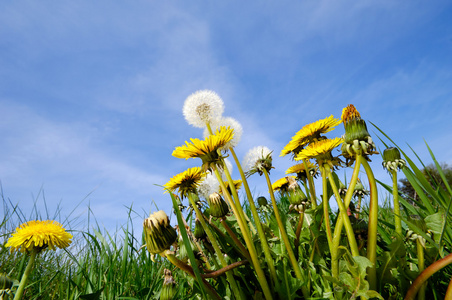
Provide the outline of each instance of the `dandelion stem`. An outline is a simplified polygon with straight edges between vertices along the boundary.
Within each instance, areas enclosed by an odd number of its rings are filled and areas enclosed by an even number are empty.
[[[421,242],[418,237],[417,241],[416,239],[417,250],[418,266],[419,272],[421,272],[425,269],[424,250],[424,249]],[[425,300],[425,295],[427,284],[427,282],[425,282],[420,288],[419,290],[417,299],[420,300]]]
[[[401,221],[400,206],[398,196],[398,187],[397,176],[397,172],[396,170],[392,170],[391,172],[393,181],[393,194],[394,210],[395,226],[395,230],[397,234],[401,237],[402,237],[402,226]]]
[[[213,169],[216,176],[219,182],[224,195],[226,199],[229,203],[237,220],[247,247],[248,247],[251,258],[252,264],[256,272],[257,277],[259,282],[261,286],[266,299],[272,299],[272,295],[263,270],[260,265],[255,246],[250,237],[246,232],[246,225],[240,217],[240,213],[238,212],[233,200],[231,196],[228,192],[226,187],[216,166]]]
[[[32,252],[31,250],[30,258],[24,273],[22,276],[20,283],[15,295],[14,300],[18,300],[22,297],[25,287],[27,281],[33,267],[34,262],[36,258],[39,249],[33,248]]]
[[[226,268],[227,264],[216,240],[205,221],[202,213],[197,206],[193,198],[192,194],[188,194],[188,198],[192,206],[195,211],[197,216],[201,223],[207,235],[222,266]],[[234,293],[238,298],[241,294],[239,290],[236,282],[233,276],[232,272],[227,272],[226,274],[228,281],[229,282]]]
[[[377,286],[376,262],[377,238],[378,214],[378,195],[375,177],[368,163],[365,159],[360,159],[361,163],[365,169],[369,181],[370,191],[369,216],[368,229],[367,256],[367,258],[372,262],[372,266],[368,268],[368,278],[370,289],[376,290]]]
[[[277,283],[278,281],[274,264],[273,259],[271,255],[270,250],[267,239],[264,232],[259,215],[248,184],[245,174],[241,165],[233,148],[230,148],[230,151],[235,161],[240,174],[250,207],[257,230],[260,241],[261,242],[265,257],[270,272],[271,278],[274,283]]]
[[[272,185],[269,176],[268,171],[263,167],[264,174],[266,178],[270,196],[271,198],[276,219],[280,230],[281,236],[285,245],[285,247],[294,271],[297,278],[304,281],[304,278],[301,272],[301,269],[296,259],[293,251],[290,244],[284,225],[282,221],[276,201],[273,191]],[[302,291],[304,298],[308,299],[309,295],[306,286],[302,286]]]
[[[310,174],[306,159],[304,159],[303,162],[308,180],[309,186],[309,195],[310,193],[312,207],[315,208],[317,207],[316,197],[315,186],[313,180],[313,176]]]

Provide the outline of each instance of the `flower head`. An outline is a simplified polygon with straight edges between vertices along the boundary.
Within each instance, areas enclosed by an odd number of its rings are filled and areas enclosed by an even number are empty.
[[[205,127],[206,123],[210,123],[215,120],[220,118],[224,110],[224,105],[222,100],[215,92],[208,90],[202,90],[194,93],[189,96],[185,101],[183,108],[183,113],[185,118],[190,125],[201,128]]]
[[[326,139],[316,142],[309,144],[309,146],[302,150],[295,158],[295,160],[301,160],[315,158],[320,166],[324,164],[327,163],[331,166],[338,164],[338,159],[332,157],[331,151],[342,143],[344,141],[340,138],[336,138],[332,139]]]
[[[177,189],[181,198],[187,197],[189,193],[195,193],[197,188],[205,177],[206,173],[202,171],[200,167],[193,167],[195,168],[190,168],[185,171],[174,176],[163,186],[170,191],[175,193]]]
[[[244,170],[249,176],[257,172],[262,175],[265,169],[268,173],[272,167],[272,151],[268,148],[264,146],[259,146],[249,150],[245,157],[243,161]]]
[[[166,250],[169,250],[172,244],[176,241],[177,235],[176,230],[170,225],[169,218],[162,209],[146,218],[143,223],[143,227],[145,235],[145,238],[147,249],[151,254],[158,254]]]
[[[294,135],[289,143],[285,147],[281,152],[280,156],[284,156],[291,153],[295,156],[309,143],[311,143],[325,138],[320,135],[330,131],[334,129],[334,127],[341,123],[341,120],[335,119],[332,115],[328,117],[306,125]]]
[[[41,251],[47,248],[49,248],[56,251],[56,247],[61,248],[67,248],[71,242],[72,235],[65,230],[59,222],[48,220],[46,221],[31,221],[21,224],[12,235],[12,236],[5,245],[7,247],[11,247],[11,253],[15,250],[20,250],[20,252],[30,252],[33,250]]]
[[[272,187],[273,191],[279,191],[282,193],[287,191],[289,186],[288,176],[287,176],[279,179],[272,184]],[[294,179],[296,177],[292,176],[290,176]]]
[[[210,208],[210,214],[214,217],[220,218],[225,216],[229,211],[229,207],[228,206],[219,193],[212,193],[207,200]]]
[[[222,127],[228,127],[234,130],[234,135],[232,139],[227,143],[223,146],[223,149],[228,149],[237,146],[241,139],[243,133],[243,129],[241,125],[238,121],[233,118],[229,117],[222,117],[224,118],[213,120],[211,123],[211,129],[214,131],[221,128]],[[205,128],[203,133],[204,137],[208,137],[210,134],[207,128]]]
[[[212,193],[217,192],[220,190],[220,185],[216,177],[216,176],[211,173],[207,173],[203,180],[200,183],[197,189],[198,194],[199,194],[206,199],[212,194]]]
[[[307,174],[305,165],[304,163],[300,163],[293,166],[286,170],[286,174],[291,174],[295,173],[296,174],[298,179],[303,181],[307,178]],[[309,161],[306,161],[306,163],[307,169],[310,174],[310,175],[315,177],[317,173],[317,168],[314,164]]]
[[[345,130],[344,139],[344,143],[341,150],[343,154],[347,161],[347,165],[349,165],[354,161],[356,154],[362,155],[369,160],[368,156],[377,153],[375,150],[375,145],[372,140],[368,132],[366,123],[361,117],[359,113],[354,106],[351,104],[343,109],[342,118]]]
[[[289,210],[293,210],[298,212],[302,212],[309,203],[309,200],[301,189],[297,182],[293,176],[286,176],[286,179],[288,183],[287,192],[288,199],[290,203]]]
[[[234,187],[236,191],[240,189],[242,184],[242,180],[233,180]],[[233,195],[231,187],[229,183],[229,181],[224,181],[224,184],[229,193],[229,194]],[[220,194],[223,194],[223,192],[224,191],[220,190]]]
[[[224,127],[219,127],[221,128],[216,130],[215,134],[209,136],[204,140],[194,139],[190,139],[191,143],[187,142],[184,146],[176,147],[172,154],[174,156],[178,158],[185,158],[185,159],[198,157],[202,159],[203,165],[203,170],[210,170],[214,164],[218,164],[221,159],[217,151],[217,150],[222,148],[233,138],[234,134],[233,129]]]
[[[401,169],[406,166],[406,161],[401,158],[400,150],[399,152],[398,148],[392,147],[388,147],[390,148],[385,149],[383,153],[383,167],[389,171],[396,171]]]

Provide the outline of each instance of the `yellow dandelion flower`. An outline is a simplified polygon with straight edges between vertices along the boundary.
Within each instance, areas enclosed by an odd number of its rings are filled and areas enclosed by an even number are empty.
[[[279,189],[281,192],[287,190],[289,185],[289,182],[287,178],[288,176],[279,179],[272,184],[272,188],[274,191],[278,191]],[[295,178],[295,176],[289,176],[292,177],[294,180]]]
[[[295,155],[300,151],[309,143],[317,141],[322,138],[320,135],[328,132],[334,129],[334,127],[341,123],[341,120],[334,118],[332,114],[331,116],[306,125],[294,135],[289,143],[285,147],[281,152],[280,156],[284,156],[292,152]]]
[[[236,190],[239,190],[241,188],[242,184],[242,180],[233,180],[234,186]],[[231,189],[229,185],[229,182],[228,181],[224,181],[224,183],[227,189],[230,193],[231,194],[232,194]],[[220,194],[222,194],[222,190],[220,188]]]
[[[199,185],[206,176],[206,173],[202,171],[201,167],[193,167],[195,168],[190,168],[185,171],[174,176],[163,186],[172,192],[176,193],[177,189],[181,198],[188,196],[189,192],[194,193]]]
[[[304,163],[299,163],[301,164],[297,164],[287,169],[285,173],[288,174],[297,173],[295,174],[302,173],[306,173],[306,169]],[[316,169],[316,166],[312,163],[309,161],[307,161],[307,164],[308,170]]]
[[[47,248],[49,248],[56,251],[56,247],[61,248],[67,248],[71,242],[72,235],[65,230],[60,223],[50,220],[42,221],[36,220],[38,221],[31,221],[21,224],[11,236],[5,246],[7,247],[11,247],[11,252],[17,250],[21,252],[31,252],[35,249],[41,251]]]
[[[336,138],[332,139],[326,139],[316,142],[312,143],[307,147],[300,152],[294,160],[301,160],[315,158],[320,166],[321,165],[326,162],[331,163],[334,159],[331,154],[331,151],[338,146],[343,142],[343,138]]]
[[[234,136],[234,130],[228,127],[221,127],[216,130],[215,134],[209,136],[203,140],[197,139],[190,139],[191,143],[186,141],[184,146],[176,147],[172,154],[174,157],[187,159],[190,158],[194,158],[198,157],[202,159],[203,163],[203,169],[205,170],[210,169],[211,165],[218,162],[220,158],[217,150],[225,146]]]

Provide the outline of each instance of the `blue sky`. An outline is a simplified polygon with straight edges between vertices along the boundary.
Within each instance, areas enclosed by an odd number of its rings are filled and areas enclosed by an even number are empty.
[[[439,160],[452,164],[452,129],[450,118],[452,103],[452,3],[448,1],[265,1],[258,2],[220,1],[2,1],[0,9],[0,177],[4,197],[19,205],[26,213],[37,198],[40,209],[44,211],[44,197],[51,213],[61,204],[63,215],[68,214],[81,202],[76,214],[85,214],[89,204],[100,224],[108,227],[124,224],[128,206],[133,205],[139,213],[155,209],[153,202],[169,213],[170,201],[155,184],[165,184],[173,175],[200,164],[198,160],[181,160],[171,156],[172,150],[190,138],[202,137],[202,130],[189,126],[182,115],[182,107],[186,96],[200,89],[214,90],[224,99],[225,115],[237,119],[244,128],[243,138],[236,151],[241,159],[252,146],[264,145],[275,151],[272,180],[279,179],[292,163],[288,158],[278,158],[279,152],[302,126],[332,114],[339,118],[343,107],[352,102],[364,118],[378,125],[406,150],[408,143],[425,161],[430,162],[424,141],[428,142]],[[263,178],[256,177],[250,180],[256,194],[267,195]],[[378,157],[374,157],[372,164],[378,179],[389,180]],[[343,129],[340,125],[329,137],[343,135]],[[378,147],[382,146],[368,124]]]

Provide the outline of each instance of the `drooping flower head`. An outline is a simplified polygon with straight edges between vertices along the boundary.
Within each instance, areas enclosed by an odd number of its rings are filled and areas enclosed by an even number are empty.
[[[172,154],[174,156],[178,158],[185,158],[185,159],[198,157],[202,159],[203,164],[202,166],[203,170],[211,170],[212,166],[218,164],[221,160],[221,158],[217,151],[217,150],[222,148],[233,138],[234,134],[233,129],[225,127],[221,127],[215,131],[215,134],[209,136],[204,140],[194,139],[190,139],[191,143],[186,141],[184,146],[176,147]]]
[[[162,286],[162,288],[160,294],[160,299],[158,300],[169,300],[173,299],[176,294],[177,290],[176,289],[176,283],[172,276],[172,274],[170,270],[166,269],[164,269],[164,280]]]
[[[224,110],[224,105],[222,100],[215,92],[208,90],[200,90],[190,95],[185,101],[183,108],[183,113],[185,118],[190,125],[197,127],[202,128],[206,127],[206,123],[210,123],[217,119],[221,118],[222,114]]]
[[[347,165],[351,165],[355,158],[357,154],[363,155],[363,157],[369,160],[368,156],[374,154],[379,153],[375,151],[375,145],[372,140],[368,132],[366,123],[361,117],[359,113],[354,106],[351,104],[343,109],[342,116],[342,120],[345,129],[344,140],[341,150],[343,154],[347,161]]]
[[[392,147],[388,147],[390,148],[385,149],[383,153],[383,167],[389,171],[389,172],[393,171],[397,171],[401,169],[406,166],[406,161],[401,158],[400,150],[399,152],[398,148]]]
[[[341,123],[341,120],[335,119],[332,115],[328,117],[306,125],[293,136],[291,140],[280,153],[280,156],[284,156],[290,153],[292,153],[295,157],[307,144],[321,140],[326,138],[320,135],[330,131],[334,129],[334,127]]]
[[[71,242],[72,235],[66,231],[60,223],[50,220],[42,221],[36,220],[38,221],[31,221],[21,224],[11,236],[5,246],[7,247],[11,247],[11,252],[16,250],[29,253],[35,250],[39,252],[48,248],[56,251],[56,247],[61,248],[67,248]]]
[[[222,127],[228,127],[234,130],[234,136],[228,143],[227,142],[223,148],[224,149],[228,149],[237,146],[241,139],[243,133],[243,129],[241,125],[238,121],[233,118],[229,117],[224,117],[222,118],[213,120],[210,125],[213,132]],[[209,130],[205,128],[203,133],[204,137],[208,137],[210,135]]]
[[[333,139],[326,139],[322,140],[312,143],[307,147],[301,151],[299,153],[295,158],[295,160],[316,159],[319,166],[327,163],[333,168],[334,166],[339,164],[338,158],[333,157],[331,151],[342,143],[344,141],[340,138],[335,138]]]
[[[295,173],[298,179],[302,181],[303,181],[307,179],[307,171],[311,174],[310,175],[314,177],[317,175],[317,168],[314,164],[307,160],[306,164],[307,168],[307,170],[306,170],[305,164],[304,163],[300,163],[293,166],[287,169],[285,173],[287,174],[291,174]]]
[[[163,210],[154,213],[144,220],[143,225],[147,250],[153,255],[158,254],[166,250],[169,250],[172,244],[176,241],[177,233],[175,229],[170,225],[169,218]]]
[[[259,175],[263,175],[264,169],[268,172],[270,172],[272,165],[272,151],[268,148],[264,146],[259,146],[249,150],[245,157],[243,161],[244,170],[248,176],[253,174],[257,172]]]
[[[194,167],[189,169],[172,177],[164,186],[166,188],[170,191],[174,193],[178,192],[181,198],[188,197],[188,193],[196,193],[197,188],[205,177],[206,173],[202,171],[200,167]]]

